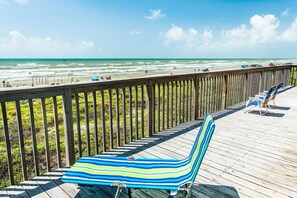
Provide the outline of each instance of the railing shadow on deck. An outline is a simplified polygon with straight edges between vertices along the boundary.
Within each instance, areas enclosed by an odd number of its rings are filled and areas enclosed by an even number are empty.
[[[283,117],[286,115],[283,113],[277,113],[269,111],[270,112],[268,112],[264,115],[260,115],[258,110],[255,110],[248,113],[253,114],[256,116],[260,116],[273,117]]]

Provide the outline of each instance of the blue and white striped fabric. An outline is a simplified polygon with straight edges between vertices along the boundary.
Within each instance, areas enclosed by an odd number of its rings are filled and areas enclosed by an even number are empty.
[[[173,190],[178,190],[186,184],[193,183],[203,159],[205,153],[215,128],[214,120],[208,112],[200,129],[189,156],[183,160],[169,159],[141,158],[131,160],[125,157],[92,156],[80,158],[62,178],[63,182],[75,183],[85,185],[109,185],[114,186],[120,184],[127,188],[147,188]]]

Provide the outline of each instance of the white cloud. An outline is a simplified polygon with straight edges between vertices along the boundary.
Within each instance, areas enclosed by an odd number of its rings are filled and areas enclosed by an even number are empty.
[[[261,44],[286,42],[290,42],[297,41],[297,17],[295,20],[288,28],[283,31],[281,31],[278,29],[280,22],[276,16],[272,15],[266,15],[262,16],[256,15],[250,19],[251,28],[249,28],[245,25],[242,25],[239,27],[234,28],[230,30],[224,31],[223,37],[227,41],[224,43],[229,43],[235,46],[254,45]]]
[[[250,19],[250,23],[252,27],[250,31],[251,41],[252,43],[263,42],[273,42],[276,37],[277,33],[277,30],[276,30],[279,25],[279,20],[274,15],[268,14],[270,15],[262,15],[264,16],[255,15]]]
[[[82,40],[83,41],[75,42],[61,41],[61,40],[49,37],[30,37],[23,34],[18,31],[14,30],[9,33],[8,37],[4,39],[0,39],[0,54],[3,56],[21,56],[19,57],[34,56],[38,57],[41,56],[68,56],[74,54],[79,54],[91,49],[95,46],[94,42]]]
[[[174,41],[180,41],[184,39],[184,34],[185,34],[183,29],[180,27],[176,26],[173,24],[171,28],[165,33],[165,37],[167,40],[167,42]]]
[[[90,41],[83,41],[76,43],[76,49],[82,50],[93,47],[95,45],[94,42]]]
[[[205,42],[203,43],[208,43],[212,42],[213,38],[214,39],[213,33],[210,29],[210,31],[204,31],[202,34],[202,40]]]
[[[172,24],[171,28],[166,32],[165,32],[164,36],[166,40],[166,43],[173,42],[181,41],[185,41],[190,40],[197,35],[197,30],[193,28],[191,28],[187,30],[182,30],[184,29],[180,27],[173,24]]]
[[[161,35],[165,40],[165,45],[170,46],[168,45],[174,46],[174,45],[178,46],[178,48],[185,50],[193,49],[197,49],[201,50],[203,48],[211,48],[215,47],[213,32],[212,30],[205,30],[201,32],[198,32],[198,30],[194,28],[184,29],[174,24],[172,24],[171,28],[167,31],[166,32],[161,34]]]
[[[145,18],[150,20],[154,20],[162,18],[166,16],[162,11],[162,10],[159,9],[155,10],[151,9],[149,10],[150,14],[149,16],[144,16]]]
[[[285,41],[297,41],[297,17],[295,20],[288,29],[287,29],[282,33],[281,38],[282,39]]]
[[[142,32],[138,30],[132,30],[128,33],[132,35],[138,35],[142,34]]]
[[[275,42],[278,34],[277,29],[279,25],[279,20],[273,15],[268,14],[270,15],[262,15],[264,16],[254,15],[254,16],[250,18],[250,28],[249,28],[244,24],[240,25],[239,27],[235,27],[231,29],[222,31],[222,38],[221,38],[224,45],[243,46],[249,44],[253,44],[266,43]]]
[[[281,15],[281,16],[285,17],[288,16],[289,10],[289,8],[288,8],[282,12]]]
[[[249,24],[245,24],[215,33],[211,30],[198,31],[197,29],[193,28],[187,29],[173,24],[165,33],[161,34],[162,37],[166,46],[170,45],[172,48],[198,52],[220,52],[227,51],[236,53],[238,49],[243,50],[265,48],[265,46],[272,46],[285,45],[285,43],[293,42],[297,42],[297,18],[288,28],[283,31],[279,30],[280,23],[279,19],[275,16],[271,14],[266,15],[255,15],[250,18]]]

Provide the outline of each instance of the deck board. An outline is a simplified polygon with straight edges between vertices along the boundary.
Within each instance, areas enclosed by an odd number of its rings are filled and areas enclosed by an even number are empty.
[[[260,116],[257,112],[245,113],[239,104],[226,110],[212,114],[216,120],[216,129],[192,189],[192,196],[205,198],[216,197],[234,198],[243,197],[297,197],[297,133],[296,129],[297,109],[297,88],[289,88],[279,94],[276,99],[277,107],[269,111],[268,115]],[[171,158],[182,159],[188,156],[198,131],[200,121],[192,121],[161,132],[150,138],[145,138],[105,153],[111,155],[143,157]],[[111,187],[87,187],[79,188],[74,184],[63,183],[60,178],[68,168],[62,168],[17,185],[11,186],[0,190],[0,197],[18,196],[23,197],[61,197],[99,197],[108,198],[114,196],[116,189]],[[150,197],[166,197],[166,192],[161,190],[138,189],[132,191],[132,196],[141,198]],[[122,193],[122,197],[128,197],[126,190]],[[181,192],[175,197],[181,197]]]

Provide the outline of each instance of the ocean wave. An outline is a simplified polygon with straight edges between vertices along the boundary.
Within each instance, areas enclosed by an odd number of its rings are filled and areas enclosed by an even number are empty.
[[[69,64],[58,64],[55,66],[60,67],[66,67],[71,65]]]
[[[15,65],[18,67],[47,67],[52,66],[50,64],[46,64],[34,63],[20,63]]]

